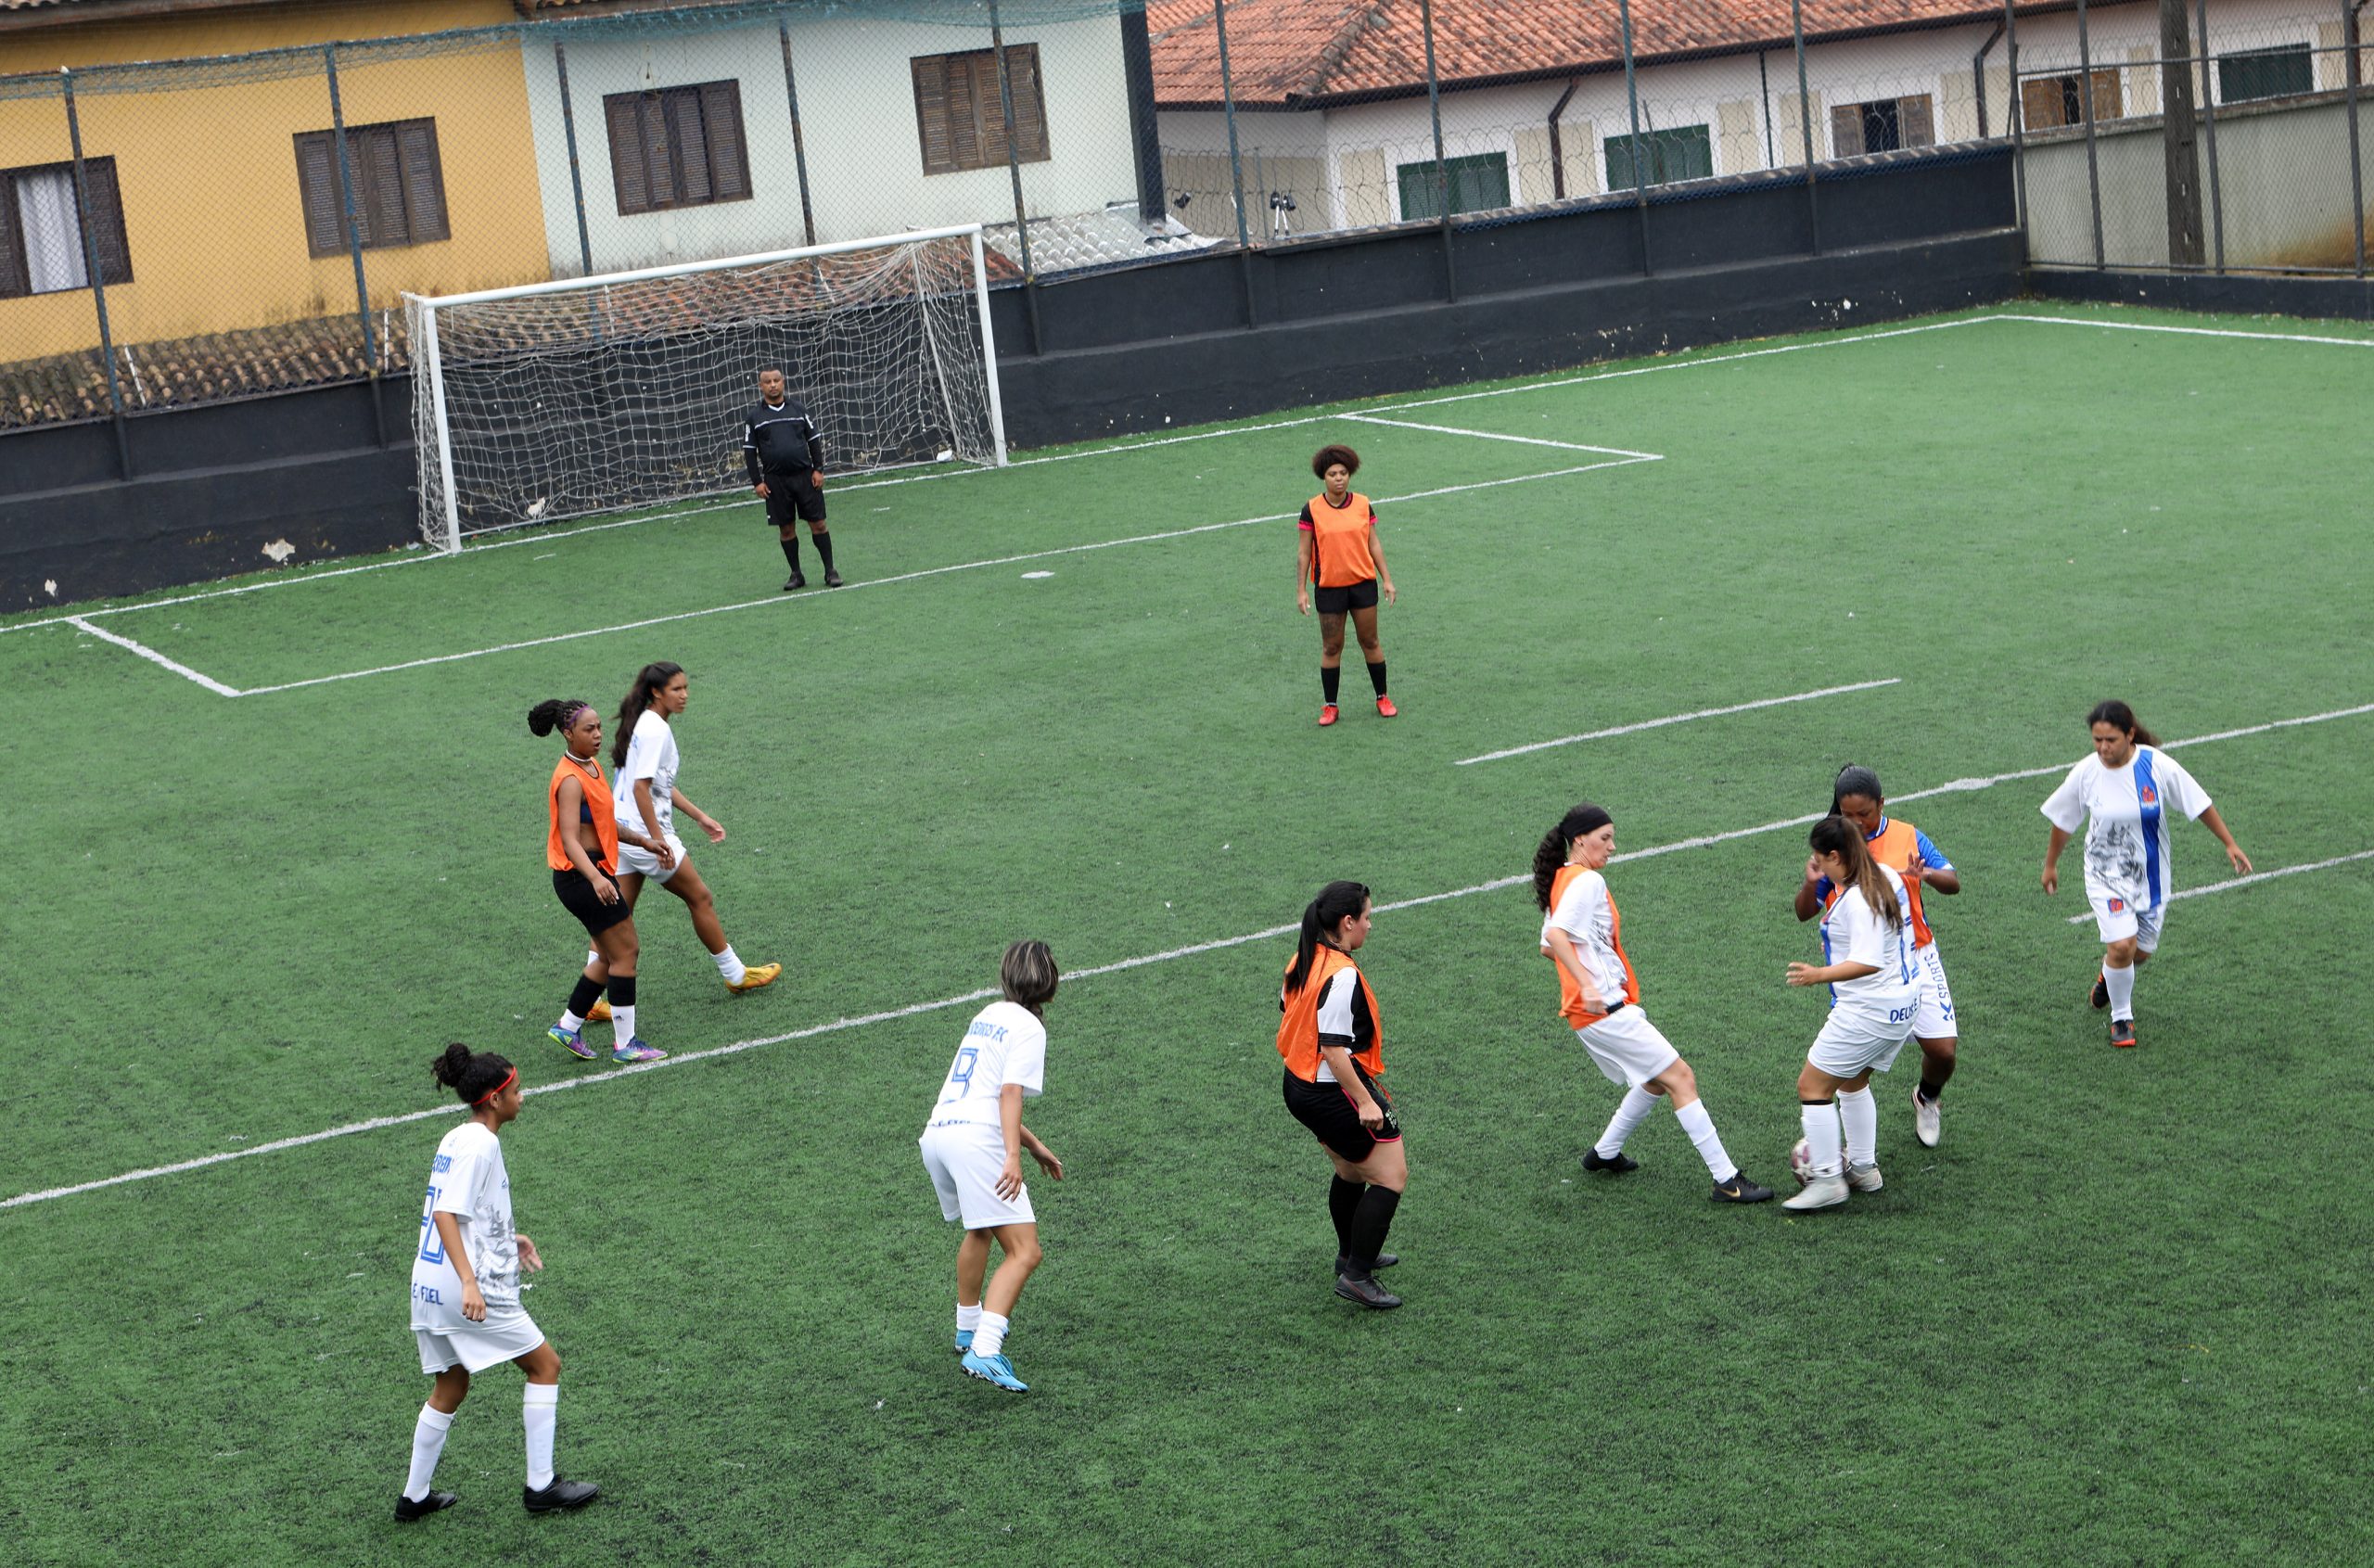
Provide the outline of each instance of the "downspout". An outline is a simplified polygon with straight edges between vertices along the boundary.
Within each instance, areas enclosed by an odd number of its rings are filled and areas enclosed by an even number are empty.
[[[2005,34],[2006,25],[1998,19],[1993,32],[1972,57],[1972,70],[1977,107],[1977,126],[1979,140],[1988,139],[1987,103],[1984,69],[1985,59]]]
[[[1579,76],[1568,79],[1565,89],[1548,114],[1548,131],[1552,158],[1553,199],[1564,200],[1566,196],[1564,165],[1563,137],[1560,126],[1563,113],[1578,89]]]

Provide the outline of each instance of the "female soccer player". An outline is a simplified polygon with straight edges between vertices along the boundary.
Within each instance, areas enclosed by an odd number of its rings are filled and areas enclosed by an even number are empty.
[[[594,948],[560,1019],[548,1031],[549,1037],[580,1058],[593,1060],[597,1051],[582,1039],[582,1027],[605,988],[608,988],[615,1031],[613,1060],[627,1064],[664,1058],[666,1052],[643,1042],[635,1034],[635,968],[639,949],[630,904],[614,881],[620,838],[638,845],[663,865],[672,862],[673,852],[664,841],[648,838],[617,822],[611,793],[598,764],[603,721],[591,705],[575,699],[549,699],[530,709],[530,733],[541,737],[560,731],[565,746],[548,784],[549,826],[547,858],[557,899],[585,928]]]
[[[1388,1098],[1373,1080],[1382,1074],[1381,1034],[1373,992],[1350,956],[1363,945],[1372,922],[1369,890],[1356,882],[1337,881],[1325,886],[1303,912],[1295,959],[1286,969],[1281,993],[1282,1020],[1276,1042],[1284,1063],[1283,1095],[1287,1110],[1321,1142],[1334,1169],[1328,1202],[1337,1238],[1334,1294],[1370,1308],[1389,1309],[1403,1304],[1376,1281],[1374,1272],[1399,1260],[1382,1249],[1408,1179],[1402,1136]]]
[[[686,904],[697,936],[709,951],[729,991],[737,994],[770,985],[782,972],[777,962],[747,967],[724,937],[711,893],[688,861],[682,841],[673,831],[673,810],[681,809],[701,826],[713,845],[724,842],[725,829],[676,789],[680,753],[669,720],[683,711],[688,702],[688,678],[680,665],[659,660],[643,667],[621,704],[610,754],[617,779],[615,811],[620,836],[629,842],[619,850],[619,886],[630,911],[650,875]],[[647,842],[664,842],[669,852],[668,861],[632,843],[637,833]],[[589,965],[600,961],[597,950],[588,953]]]
[[[1816,870],[1840,890],[1820,918],[1824,964],[1789,963],[1786,978],[1791,986],[1830,985],[1833,1005],[1798,1077],[1807,1185],[1782,1206],[1799,1212],[1843,1204],[1849,1191],[1877,1192],[1884,1185],[1876,1164],[1877,1104],[1868,1086],[1872,1073],[1888,1071],[1911,1030],[1921,987],[1920,961],[1913,955],[1903,878],[1872,858],[1857,826],[1834,814],[1814,824],[1808,841]],[[1842,1122],[1846,1160],[1841,1166]]]
[[[1615,832],[1609,811],[1587,802],[1570,809],[1541,838],[1533,860],[1536,903],[1545,913],[1539,950],[1553,962],[1561,987],[1561,1012],[1603,1075],[1627,1090],[1598,1143],[1583,1157],[1584,1169],[1621,1174],[1637,1168],[1638,1162],[1621,1153],[1628,1137],[1651,1115],[1660,1098],[1671,1094],[1677,1118],[1708,1166],[1717,1202],[1755,1203],[1771,1199],[1772,1192],[1746,1178],[1730,1159],[1697,1092],[1693,1071],[1640,1009],[1637,979],[1620,943],[1620,920],[1602,872],[1613,856]]]
[[[1335,724],[1346,616],[1349,615],[1372,680],[1378,714],[1390,719],[1398,713],[1387,692],[1386,665],[1376,631],[1379,589],[1387,603],[1398,597],[1379,540],[1375,514],[1367,497],[1348,490],[1361,459],[1347,446],[1331,443],[1315,453],[1311,467],[1325,488],[1305,504],[1300,515],[1297,559],[1297,605],[1302,615],[1312,613],[1314,577],[1322,639],[1321,676],[1324,703],[1319,722],[1322,727]]]
[[[2085,884],[2106,952],[2090,997],[2095,1009],[2111,1008],[2111,1045],[2128,1049],[2137,1043],[2132,1005],[2136,970],[2155,952],[2163,929],[2164,906],[2174,888],[2169,806],[2207,826],[2219,839],[2236,874],[2248,874],[2253,866],[2198,782],[2163,750],[2124,701],[2099,703],[2088,715],[2095,756],[2078,763],[2040,809],[2051,825],[2041,881],[2048,896],[2058,891],[2058,860],[2081,822],[2086,822]]]
[[[1955,896],[1961,889],[1957,872],[1924,833],[1903,820],[1889,818],[1878,777],[1870,768],[1849,765],[1836,775],[1831,809],[1863,832],[1868,851],[1881,863],[1902,873],[1907,884],[1907,915],[1922,969],[1922,991],[1912,1032],[1923,1053],[1921,1075],[1913,1095],[1916,1135],[1922,1146],[1935,1147],[1941,1140],[1941,1092],[1955,1070],[1958,1041],[1956,1016],[1948,983],[1922,906],[1928,892]],[[1804,879],[1794,896],[1794,911],[1800,922],[1811,919],[1837,896],[1837,885],[1823,877],[1809,856]]]
[[[431,1490],[431,1481],[452,1421],[469,1390],[471,1375],[508,1359],[528,1377],[524,1398],[527,1463],[523,1505],[532,1514],[582,1507],[599,1495],[595,1485],[561,1479],[553,1467],[560,1358],[520,1304],[519,1275],[544,1267],[532,1240],[514,1229],[511,1191],[498,1133],[520,1113],[523,1096],[517,1070],[503,1057],[453,1043],[431,1062],[431,1073],[472,1109],[470,1118],[440,1140],[427,1191],[412,1271],[411,1317],[424,1371],[437,1380],[415,1424],[411,1466],[393,1516],[406,1523],[454,1505],[455,1494]]]
[[[1002,1348],[1018,1297],[1042,1256],[1020,1162],[1026,1151],[1052,1180],[1064,1178],[1061,1160],[1021,1120],[1022,1101],[1042,1093],[1046,1040],[1042,1011],[1058,988],[1059,974],[1045,942],[1024,939],[1007,947],[999,973],[1003,998],[976,1014],[950,1066],[930,1120],[919,1141],[923,1162],[938,1193],[944,1218],[965,1227],[957,1259],[956,1347],[964,1371],[1011,1393],[1027,1392]],[[985,1278],[992,1239],[1004,1253],[994,1277]]]

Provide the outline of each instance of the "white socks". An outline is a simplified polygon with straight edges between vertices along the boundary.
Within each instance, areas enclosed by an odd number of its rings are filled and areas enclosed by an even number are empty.
[[[729,985],[739,985],[745,977],[747,969],[730,943],[722,950],[711,955],[723,979]]]
[[[1834,1178],[1841,1174],[1839,1152],[1842,1137],[1841,1116],[1838,1106],[1830,1101],[1818,1103],[1801,1103],[1801,1123],[1809,1152],[1809,1170],[1817,1178]]]
[[[566,1031],[573,1033],[579,1031],[586,1021],[574,1012],[565,1009],[558,1022],[558,1026]]]
[[[980,1305],[966,1306],[961,1303],[956,1307],[956,1328],[959,1332],[977,1331],[984,1310]]]
[[[523,1408],[527,1459],[527,1487],[540,1491],[551,1485],[555,1477],[554,1456],[558,1385],[532,1383],[524,1386]]]
[[[621,1005],[613,1002],[612,1012],[615,1027],[615,1043],[621,1048],[632,1041],[635,1037],[635,1018],[636,1007],[631,1004]]]
[[[1653,1111],[1659,1098],[1638,1087],[1631,1087],[1627,1092],[1594,1150],[1603,1159],[1612,1159],[1620,1154],[1629,1137]]]
[[[1874,1091],[1868,1086],[1860,1091],[1839,1090],[1836,1099],[1839,1115],[1843,1124],[1849,1166],[1857,1167],[1874,1165],[1876,1157],[1876,1137],[1879,1114]]]
[[[2102,970],[2110,1001],[2112,1021],[2134,1021],[2133,1000],[2136,972],[2132,966],[2125,968],[2111,968],[2106,966]]]
[[[431,1481],[453,1417],[424,1404],[417,1419],[414,1436],[411,1464],[402,1496],[413,1502],[422,1501],[429,1493]]]
[[[1007,1317],[989,1313],[982,1310],[978,1319],[972,1352],[985,1359],[1002,1353],[1002,1343],[1010,1326],[1010,1320]]]
[[[1696,1147],[1715,1181],[1718,1183],[1726,1182],[1738,1174],[1738,1166],[1728,1155],[1702,1101],[1694,1101],[1689,1106],[1677,1107],[1677,1119]]]

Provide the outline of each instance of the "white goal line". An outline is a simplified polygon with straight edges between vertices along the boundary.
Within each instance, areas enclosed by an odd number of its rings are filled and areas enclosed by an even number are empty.
[[[2374,848],[2312,862],[2302,863],[2248,874],[2197,887],[2178,890],[2170,894],[2165,902],[2209,895],[2283,877],[2323,870],[2374,858]],[[2067,919],[2067,924],[2074,925],[2092,921],[2095,917],[2090,909]]]
[[[379,1129],[459,1114],[465,1107],[455,1103],[378,1117],[70,1185],[16,1194],[0,1200],[0,1210],[28,1206],[83,1193],[191,1171]],[[938,1000],[827,1022],[784,1033],[748,1039],[647,1064],[621,1065],[598,1076],[564,1079],[526,1089],[526,1095],[539,1095],[616,1082],[632,1076],[941,1011],[989,999],[998,992],[985,988]],[[1297,929],[1289,924],[1068,972],[1065,977],[1073,981],[1123,972],[1280,937]],[[1633,861],[1753,837],[1819,821],[1817,812],[1686,839],[1615,855],[1610,863]],[[2164,750],[2374,713],[2371,704],[2262,723],[2163,743]],[[1983,789],[1999,784],[2061,771],[2074,764],[2058,763],[1949,783],[1890,798],[1893,803]],[[1466,886],[1376,905],[1379,912],[1390,912],[1498,891],[1530,883],[1530,873],[1519,873]]]

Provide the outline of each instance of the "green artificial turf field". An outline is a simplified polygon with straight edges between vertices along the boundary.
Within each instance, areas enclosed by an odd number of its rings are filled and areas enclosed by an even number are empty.
[[[980,473],[833,489],[842,592],[778,595],[779,553],[753,504],[138,606],[0,622],[19,880],[6,919],[8,1092],[0,1180],[0,1560],[12,1564],[1244,1562],[2287,1562],[2374,1560],[2368,1512],[2366,934],[2374,850],[2365,443],[2374,333],[2125,313],[2092,325],[1960,317],[1339,409]],[[1610,806],[1628,859],[1610,871],[1649,1013],[1688,1055],[1727,1143],[1750,1174],[1781,1185],[1819,999],[1780,981],[1817,944],[1787,908],[1833,769],[1865,761],[1960,868],[1967,891],[1931,905],[1964,1031],[1939,1150],[1912,1141],[1909,1058],[1880,1085],[1884,1192],[1808,1218],[1718,1206],[1669,1112],[1637,1135],[1638,1173],[1587,1180],[1577,1163],[1617,1098],[1561,1025],[1524,873],[1538,836],[1577,798]],[[650,658],[691,670],[681,784],[731,835],[692,848],[743,956],[787,965],[773,989],[728,998],[672,899],[644,902],[641,1032],[679,1055],[656,1072],[577,1063],[542,1039],[584,950],[540,861],[551,746],[522,723],[540,697],[617,698]],[[565,1358],[559,1464],[606,1491],[581,1515],[523,1515],[518,1374],[482,1374],[438,1472],[462,1506],[414,1527],[389,1522],[422,1396],[405,1296],[428,1162],[456,1108],[426,1073],[446,1039],[512,1054],[538,1093],[504,1136],[519,1221],[549,1261],[526,1302]],[[1067,969],[1033,1124],[1071,1169],[1034,1187],[1046,1254],[1008,1342],[1027,1396],[963,1378],[949,1349],[954,1252],[913,1142],[1001,948],[1040,935]],[[1365,1316],[1330,1294],[1325,1159],[1279,1103],[1275,934],[1332,877],[1370,883],[1381,909],[1367,950],[1414,1175],[1393,1235],[1403,1310]],[[2207,832],[2181,828],[2168,940],[2138,988],[2142,1049],[2113,1052],[2083,996],[2098,955],[2072,852],[2058,899],[2040,894],[2041,798],[2087,748],[2086,709],[2114,695],[2181,749],[2262,871],[2316,868],[2237,887]],[[1341,726],[1317,729],[1316,626],[1293,613],[1291,522],[1322,440],[1359,446],[1401,597],[1382,618],[1400,720],[1373,717],[1354,650]],[[1533,743],[1847,685],[1861,688],[1466,762]]]

